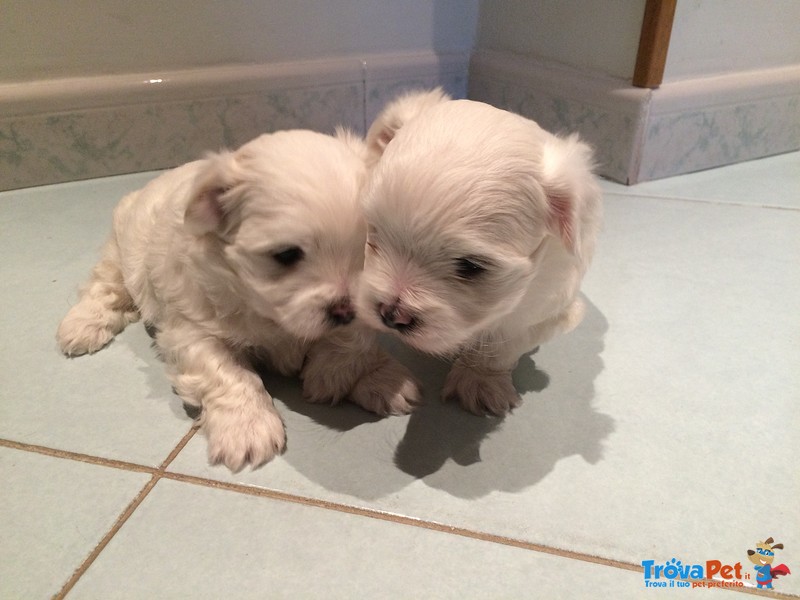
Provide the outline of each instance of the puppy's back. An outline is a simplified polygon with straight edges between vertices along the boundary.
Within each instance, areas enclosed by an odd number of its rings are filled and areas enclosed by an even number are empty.
[[[114,210],[112,235],[116,237],[119,254],[119,265],[125,281],[125,285],[146,319],[152,319],[159,304],[153,296],[154,290],[151,279],[158,274],[171,247],[179,248],[182,242],[180,233],[182,226],[184,212],[196,179],[208,160],[199,160],[178,167],[162,174],[140,189],[125,196]]]

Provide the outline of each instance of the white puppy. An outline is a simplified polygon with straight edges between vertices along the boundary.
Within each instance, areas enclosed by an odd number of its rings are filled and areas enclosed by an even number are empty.
[[[369,228],[365,268],[357,304],[363,317],[379,329],[390,330],[419,350],[455,358],[443,391],[444,399],[457,398],[466,409],[479,414],[503,414],[520,402],[510,376],[521,354],[580,323],[584,308],[578,296],[580,282],[590,262],[601,218],[601,193],[592,171],[591,150],[574,135],[564,138],[549,134],[529,119],[482,103],[450,99],[440,91],[410,93],[387,106],[366,135],[372,161],[378,163],[367,186],[364,201]]]
[[[366,175],[364,142],[342,131],[334,137],[300,129],[263,135],[234,152],[222,152],[167,172],[121,201],[114,213],[112,233],[78,300],[59,326],[57,337],[64,354],[78,355],[98,350],[140,316],[157,331],[156,342],[175,390],[187,404],[203,408],[200,419],[208,439],[210,460],[238,471],[245,463],[261,464],[286,447],[284,425],[251,362],[265,361],[281,374],[297,374],[303,367],[304,393],[311,402],[338,401],[345,396],[368,409],[383,414],[409,412],[419,393],[409,372],[378,349],[372,332],[354,322],[353,296],[363,264],[366,228],[357,198]]]

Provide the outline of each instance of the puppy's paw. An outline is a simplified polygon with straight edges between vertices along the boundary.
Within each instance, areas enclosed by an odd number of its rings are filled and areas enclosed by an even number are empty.
[[[280,416],[274,408],[263,403],[226,407],[212,407],[204,411],[202,419],[203,427],[208,440],[208,456],[211,464],[225,464],[233,473],[241,470],[245,464],[251,464],[254,468],[263,464],[284,451],[286,443],[285,428]]]
[[[408,414],[414,410],[421,400],[420,386],[406,367],[387,355],[377,368],[367,373],[359,379],[351,392],[349,397],[351,401],[369,411],[382,416]]]
[[[74,306],[68,313],[59,326],[56,337],[61,351],[68,356],[77,356],[98,351],[108,344],[127,324],[134,322],[140,317],[137,311],[117,311],[106,308],[98,303],[94,304],[83,301]]]
[[[485,415],[502,416],[520,404],[521,399],[513,385],[510,371],[494,371],[468,367],[456,362],[451,369],[446,379],[442,394],[444,401],[456,400],[467,410],[478,415]]]
[[[358,376],[357,364],[355,359],[349,364],[339,364],[331,360],[326,360],[324,356],[318,353],[313,353],[307,360],[301,373],[303,398],[308,402],[315,403],[336,404],[344,398],[353,386],[353,382]]]

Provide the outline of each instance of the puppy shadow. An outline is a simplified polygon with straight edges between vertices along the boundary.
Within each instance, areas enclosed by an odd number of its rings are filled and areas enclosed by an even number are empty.
[[[603,369],[602,354],[604,336],[608,328],[607,320],[592,303],[585,299],[587,307],[586,316],[576,330],[558,338],[522,358],[513,375],[514,385],[523,397],[522,404],[503,418],[478,417],[453,404],[442,404],[437,397],[447,371],[438,374],[432,389],[428,389],[428,402],[410,417],[404,436],[397,445],[394,460],[399,469],[433,487],[462,498],[478,498],[497,490],[516,491],[536,484],[552,471],[560,460],[577,454],[591,465],[602,459],[604,441],[614,430],[614,420],[593,408],[594,381]]]
[[[449,364],[437,375],[432,398],[430,393],[426,403],[411,415],[404,437],[397,446],[394,457],[395,464],[404,472],[417,478],[422,479],[436,472],[449,460],[460,466],[469,466],[481,461],[480,448],[482,441],[503,425],[505,417],[478,416],[464,410],[455,402],[444,403],[435,394],[441,389]],[[534,361],[527,360],[514,371],[515,388],[522,394],[528,392],[540,392],[546,388],[549,382],[548,374],[536,368]]]
[[[287,424],[288,450],[281,458],[300,474],[331,491],[370,500],[391,496],[417,482],[459,498],[478,499],[495,491],[512,492],[535,486],[565,459],[579,455],[587,464],[595,464],[603,458],[603,445],[614,430],[614,420],[594,408],[595,380],[603,369],[602,355],[608,324],[603,314],[586,298],[586,316],[575,331],[559,337],[521,359],[512,379],[522,398],[521,405],[503,418],[476,416],[462,409],[457,403],[443,403],[439,397],[450,366],[449,362],[418,353],[391,337],[381,339],[385,348],[410,368],[423,385],[424,403],[409,416],[381,418],[346,401],[336,406],[305,402],[299,379],[258,369],[266,388],[274,398]],[[171,411],[182,420],[190,420],[179,398],[172,392],[161,361],[144,331],[139,326],[130,341],[143,361],[153,394],[168,398]],[[254,472],[255,479],[269,478],[269,465]]]
[[[457,403],[443,403],[439,397],[450,366],[449,362],[418,353],[391,337],[380,340],[386,349],[412,370],[423,386],[424,401],[411,416],[380,418],[346,402],[338,406],[307,404],[302,398],[298,380],[264,373],[266,387],[290,410],[285,411],[289,433],[289,451],[282,457],[306,478],[331,491],[369,500],[390,496],[417,482],[463,499],[481,498],[495,491],[513,492],[534,486],[551,472],[561,460],[577,455],[591,465],[602,459],[604,441],[615,430],[612,418],[594,409],[594,381],[602,370],[603,338],[608,328],[606,318],[588,300],[585,319],[574,331],[543,346],[539,351],[523,357],[513,375],[514,384],[524,399],[521,405],[503,418],[481,417],[463,410]]]
[[[147,379],[147,386],[151,393],[151,397],[159,400],[166,399],[171,412],[182,421],[191,421],[199,417],[199,409],[184,404],[180,397],[176,394],[166,374],[166,369],[159,349],[155,342],[156,330],[152,325],[140,323],[130,324],[118,337],[123,337],[130,348],[143,362],[139,369]]]
[[[305,400],[302,396],[302,387],[298,377],[291,377],[279,375],[267,367],[257,369],[266,388],[274,398],[278,399],[294,414],[301,415],[334,432],[343,433],[350,431],[360,426],[375,423],[382,420],[383,418],[346,401],[333,405],[326,403],[312,403]]]

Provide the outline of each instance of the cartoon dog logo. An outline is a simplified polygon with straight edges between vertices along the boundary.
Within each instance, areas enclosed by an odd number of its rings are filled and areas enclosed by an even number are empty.
[[[773,567],[772,564],[774,560],[774,550],[784,548],[783,544],[774,542],[773,538],[769,537],[764,541],[756,544],[756,550],[747,550],[749,560],[754,563],[757,574],[756,580],[759,589],[763,588],[772,589],[772,580],[780,576],[784,576],[791,573],[789,569],[784,563]]]

